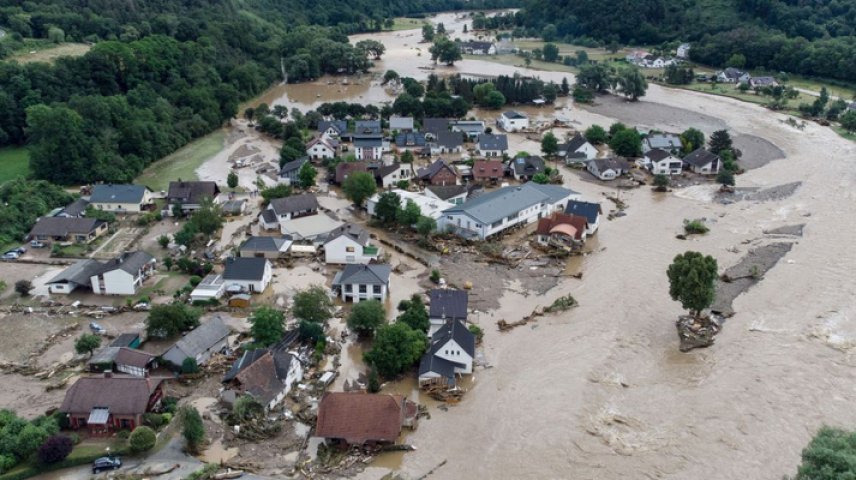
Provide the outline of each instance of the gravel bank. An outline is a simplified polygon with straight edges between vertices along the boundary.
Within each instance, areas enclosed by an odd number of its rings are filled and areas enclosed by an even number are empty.
[[[735,313],[732,306],[734,299],[762,280],[765,273],[774,267],[779,260],[790,251],[793,245],[792,243],[779,242],[756,248],[748,252],[737,264],[730,267],[725,271],[722,278],[727,278],[731,281],[718,280],[716,287],[716,298],[711,308],[712,312],[728,317]]]

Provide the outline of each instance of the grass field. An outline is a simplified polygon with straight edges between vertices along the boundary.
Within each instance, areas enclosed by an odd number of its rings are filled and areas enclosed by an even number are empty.
[[[0,185],[13,179],[25,177],[29,172],[29,153],[26,147],[5,147],[0,149]]]
[[[796,88],[800,88],[817,92],[819,93],[822,87],[826,87],[831,96],[842,98],[847,101],[856,98],[856,87],[850,88],[834,85],[827,84],[821,81],[790,75],[787,84]]]
[[[137,183],[143,184],[155,191],[166,190],[170,181],[179,179],[186,180],[193,180],[197,179],[195,171],[199,166],[222,149],[225,139],[225,134],[224,130],[219,130],[192,142],[168,156],[151,164],[136,180]]]
[[[427,22],[423,19],[408,18],[402,17],[398,17],[394,19],[393,27],[390,29],[385,29],[383,30],[392,31],[408,30],[417,29],[421,29],[422,25]]]
[[[532,60],[530,66],[526,67],[524,58],[516,55],[463,55],[464,59],[479,60],[515,67],[527,68],[544,71],[576,73],[578,70],[574,67],[566,66],[560,63],[554,63]]]
[[[27,43],[23,51],[9,58],[9,59],[24,63],[41,62],[50,63],[54,62],[57,58],[65,56],[79,56],[88,52],[91,47],[90,45],[81,43],[68,43],[57,45],[51,43],[39,42],[33,41],[36,43]]]
[[[729,97],[756,104],[766,104],[770,102],[771,98],[767,96],[757,95],[750,91],[744,92],[740,92],[735,86],[727,84],[697,83],[686,85],[664,85],[673,88],[680,88],[716,95]],[[815,100],[813,96],[800,92],[797,98],[789,100],[788,104],[789,108],[785,111],[792,111],[796,112],[796,107],[801,103],[810,103]]]

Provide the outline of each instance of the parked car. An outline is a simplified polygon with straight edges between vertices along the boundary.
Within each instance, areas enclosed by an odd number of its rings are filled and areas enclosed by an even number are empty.
[[[95,322],[90,322],[89,327],[91,331],[95,334],[100,335],[104,335],[107,333],[106,329],[99,324]]]
[[[8,251],[10,252],[6,252],[3,256],[3,259],[10,260],[15,260],[19,258],[20,254],[16,251]]]
[[[13,250],[15,251],[21,255],[23,255],[27,251],[26,247],[22,246],[15,249]]]
[[[147,311],[151,310],[149,303],[145,302],[141,302],[136,304],[133,308],[138,311]]]
[[[47,244],[41,241],[37,240],[33,240],[29,243],[32,248],[43,248],[47,247]]]
[[[102,457],[95,460],[92,465],[92,473],[96,474],[104,470],[114,470],[119,469],[122,465],[121,459],[117,457]]]

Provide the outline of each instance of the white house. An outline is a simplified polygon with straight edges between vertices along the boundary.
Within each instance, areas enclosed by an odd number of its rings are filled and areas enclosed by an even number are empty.
[[[49,293],[54,294],[69,294],[78,288],[92,289],[91,277],[98,274],[103,267],[102,263],[92,259],[85,259],[77,262],[70,266],[46,283]]]
[[[152,275],[155,269],[156,259],[144,251],[126,252],[102,265],[98,272],[93,272],[90,278],[93,293],[109,295],[135,295],[144,281]]]
[[[398,182],[403,181],[410,181],[416,176],[411,163],[396,163],[398,162],[381,166],[375,170],[375,177],[382,188],[390,188],[397,185]]]
[[[727,83],[748,83],[751,79],[751,75],[738,69],[730,67],[716,73],[716,77],[718,82]]]
[[[451,153],[461,153],[463,150],[463,134],[460,132],[456,132],[444,130],[436,133],[428,144],[431,155],[437,155]]]
[[[276,237],[272,236],[251,236],[240,246],[239,253],[240,257],[257,257],[273,259],[282,258],[286,256],[293,243],[292,238],[285,236]]]
[[[475,355],[475,335],[469,331],[465,325],[459,321],[455,320],[446,324],[436,331],[431,338],[428,350],[423,356],[420,365],[418,378],[420,386],[432,384],[438,384],[453,388],[459,376],[471,374]]]
[[[603,159],[597,159],[591,160],[586,163],[586,169],[594,176],[601,180],[612,180],[629,171],[630,167],[625,160],[618,158],[607,158]]]
[[[558,156],[565,158],[566,164],[596,158],[598,151],[582,134],[578,133],[567,142],[559,145]]]
[[[409,191],[398,189],[393,189],[392,192],[398,195],[401,201],[402,207],[410,200],[420,207],[421,215],[438,220],[443,214],[444,210],[453,206],[455,204],[422,193]],[[380,197],[380,192],[371,197],[366,203],[367,214],[374,216],[376,207]]]
[[[656,175],[660,174],[667,175],[677,175],[681,173],[683,169],[683,160],[667,151],[660,149],[653,149],[644,154],[644,166],[650,170],[652,174]]]
[[[280,223],[302,217],[317,214],[320,206],[315,195],[308,193],[281,198],[273,199],[268,206],[268,210],[271,210],[275,214],[277,219]]]
[[[378,258],[381,250],[378,246],[372,245],[370,236],[367,231],[355,224],[347,223],[331,232],[324,244],[325,264],[366,264]]]
[[[585,235],[588,236],[595,234],[599,226],[600,220],[603,212],[600,204],[596,203],[588,202],[577,200],[570,200],[565,209],[565,213],[567,214],[585,217],[587,222]]]
[[[219,316],[215,316],[188,333],[176,342],[161,358],[177,367],[181,367],[186,358],[193,358],[198,365],[203,365],[209,360],[212,354],[225,350],[228,346],[228,337],[231,331]]]
[[[144,210],[145,207],[152,205],[152,191],[147,187],[139,185],[122,185],[102,184],[93,186],[89,200],[89,204],[94,208],[98,210],[120,213],[138,213]]]
[[[323,137],[319,137],[312,140],[306,144],[306,153],[309,158],[314,160],[323,159],[330,159],[336,156],[338,146],[334,140]]]
[[[237,258],[230,258],[226,260],[223,278],[227,292],[234,293],[248,292],[253,293],[259,293],[265,291],[272,279],[272,265],[268,259],[255,257],[250,258],[244,257]]]
[[[681,59],[689,59],[690,52],[691,48],[691,44],[687,43],[683,43],[677,47],[676,56]]]
[[[392,268],[387,264],[374,264],[364,265],[350,264],[345,266],[344,270],[335,275],[332,286],[343,301],[359,302],[365,300],[377,300],[383,303],[386,299],[389,291],[389,279]]]
[[[464,133],[469,139],[474,139],[485,132],[486,126],[484,121],[478,120],[462,120],[450,122],[451,132]]]
[[[472,55],[497,55],[497,50],[496,45],[492,42],[474,41],[460,42],[460,49],[462,53]]]
[[[190,298],[191,302],[216,300],[222,297],[225,292],[225,282],[223,279],[222,275],[211,273],[206,275],[190,294]]]
[[[722,162],[719,156],[703,148],[699,148],[684,157],[683,161],[694,173],[706,175],[716,175],[721,168]]]
[[[503,134],[482,134],[478,136],[478,143],[477,147],[479,155],[485,157],[500,157],[508,151],[508,143],[507,136]]]
[[[347,121],[343,120],[333,120],[331,121],[320,121],[318,124],[318,131],[321,137],[328,139],[337,140],[341,137],[347,135]]]
[[[383,154],[384,146],[383,137],[378,134],[371,134],[369,135],[355,135],[354,137],[353,144],[356,158],[359,160],[380,160]]]
[[[513,111],[506,111],[501,114],[497,121],[497,125],[507,132],[514,132],[530,128],[529,127],[529,120],[527,116],[519,112]]]
[[[459,205],[465,202],[469,193],[469,188],[465,185],[450,185],[446,186],[440,185],[428,185],[423,192],[425,196],[430,197],[456,205]]]
[[[166,201],[170,207],[166,214],[172,214],[173,208],[180,207],[183,213],[188,213],[199,209],[203,200],[207,198],[212,200],[215,204],[220,202],[219,196],[220,192],[219,187],[216,182],[208,181],[172,181],[169,185]]]
[[[529,182],[523,185],[504,187],[478,196],[454,207],[444,210],[438,224],[438,230],[452,232],[466,238],[484,239],[517,225],[534,223],[540,218],[548,216],[554,212],[563,211],[570,200],[579,198],[579,193],[554,185],[542,185]]]

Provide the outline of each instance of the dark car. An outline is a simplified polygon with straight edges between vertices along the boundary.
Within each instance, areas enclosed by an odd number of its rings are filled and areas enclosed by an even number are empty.
[[[92,465],[92,473],[96,474],[104,470],[112,470],[119,469],[122,465],[121,459],[117,457],[111,457],[102,457],[95,460]]]

